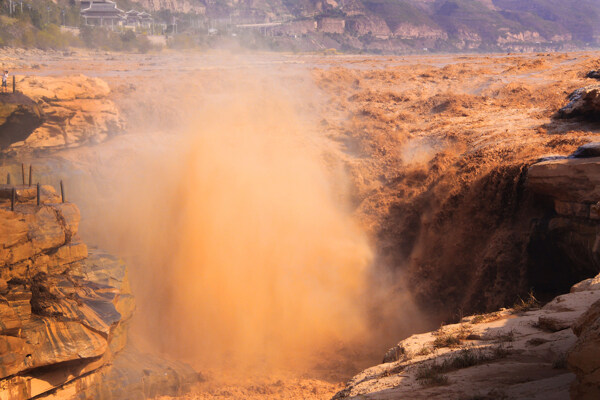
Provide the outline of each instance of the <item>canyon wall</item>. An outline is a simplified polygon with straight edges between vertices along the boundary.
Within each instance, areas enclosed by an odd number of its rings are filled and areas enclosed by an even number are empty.
[[[239,42],[252,41],[253,34],[266,36],[261,44],[273,49],[296,50],[319,50],[331,48],[352,52],[361,51],[407,53],[462,51],[511,51],[515,52],[565,50],[598,45],[600,34],[595,22],[600,10],[597,3],[590,0],[580,1],[570,0],[553,3],[536,0],[525,6],[509,0],[487,1],[457,0],[431,1],[427,0],[409,1],[404,0],[392,1],[354,0],[337,1],[313,0],[294,1],[278,0],[265,1],[231,0],[138,0],[139,5],[151,11],[168,10],[175,13],[188,13],[181,21],[191,17],[207,28],[218,27],[219,34],[235,32],[241,38],[249,36]],[[308,32],[302,26],[304,21],[318,22],[329,21],[317,32]],[[282,24],[276,27],[250,27],[243,24],[259,24],[274,22]]]
[[[177,394],[196,378],[190,367],[154,358],[131,349],[126,350],[128,325],[135,309],[135,303],[129,287],[126,267],[120,259],[96,249],[90,249],[79,239],[78,230],[80,216],[78,208],[72,203],[63,203],[51,186],[40,186],[40,205],[36,204],[37,191],[35,186],[0,184],[0,398],[8,400],[19,400],[33,398],[85,399],[110,396],[123,399],[146,397],[155,394]],[[10,211],[13,188],[16,194],[14,211]],[[16,167],[3,167],[3,171],[10,171],[16,176]],[[145,375],[135,376],[144,366]],[[139,385],[143,379],[148,383],[143,386]]]

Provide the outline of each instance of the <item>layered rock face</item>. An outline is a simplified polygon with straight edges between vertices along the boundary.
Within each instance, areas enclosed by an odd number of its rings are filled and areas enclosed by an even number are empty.
[[[408,23],[404,23],[395,28],[393,32],[396,37],[403,39],[435,39],[448,40],[448,34],[440,29],[434,29],[425,25],[416,25]]]
[[[43,124],[39,124],[24,134],[10,141],[8,152],[29,151],[33,149],[61,148],[78,146],[82,144],[102,142],[108,135],[118,133],[122,128],[122,124],[117,107],[109,98],[110,89],[106,83],[98,78],[91,78],[81,75],[61,77],[22,77],[17,79],[17,89],[27,96],[33,99],[45,117]],[[5,123],[0,129],[4,129]]]
[[[383,39],[387,39],[391,35],[391,31],[385,22],[381,17],[375,15],[363,16],[365,15],[349,18],[346,24],[348,31],[353,35],[359,36],[368,35]]]
[[[113,398],[142,398],[158,394],[178,394],[196,377],[192,369],[180,364],[167,362],[132,350],[122,352],[127,342],[127,326],[135,307],[129,287],[125,265],[117,258],[97,250],[90,251],[77,235],[80,216],[78,208],[72,203],[62,203],[51,186],[41,187],[41,205],[37,205],[35,187],[17,186],[14,211],[10,211],[11,186],[3,185],[0,189],[0,398],[7,400],[29,399],[35,396],[66,399]]]
[[[143,7],[153,11],[166,10],[193,14],[193,18],[203,19],[209,26],[211,20],[228,20],[234,24],[281,22],[284,27],[273,29],[277,36],[289,36],[294,38],[273,38],[271,43],[283,49],[297,49],[304,48],[313,50],[334,47],[341,49],[396,52],[421,52],[424,48],[442,51],[470,50],[489,51],[540,51],[576,49],[582,43],[597,43],[599,36],[594,24],[599,5],[573,0],[567,0],[555,4],[531,5],[524,6],[512,0],[478,1],[470,0],[439,1],[427,0],[376,0],[210,0],[199,1],[183,0],[133,0]],[[295,22],[309,20],[313,22],[332,17],[341,21],[317,32],[301,33],[303,28]],[[298,35],[310,36],[304,39]]]
[[[571,396],[575,399],[596,399],[600,398],[600,301],[596,301],[573,325],[573,331],[578,337],[576,344],[571,350],[568,357],[568,362],[570,369],[576,373],[577,378],[573,383],[571,387]],[[600,276],[594,279],[590,279],[582,289],[599,288]]]
[[[540,283],[545,280],[559,282],[575,278],[579,280],[597,273],[600,269],[600,237],[597,231],[600,224],[600,208],[598,202],[600,198],[600,161],[597,146],[588,144],[579,148],[572,157],[550,160],[532,165],[528,170],[527,187],[540,196],[548,205],[548,216],[537,222],[536,233],[530,244],[530,250],[539,257],[540,265],[546,264],[545,273],[532,267],[531,275],[534,282]]]
[[[77,232],[80,216],[76,206],[69,203],[61,203],[50,186],[44,188],[44,202],[39,206],[28,200],[31,188],[21,187],[17,188],[17,202],[14,212],[1,209],[0,254],[2,296],[0,306],[1,335],[0,372],[2,380],[2,398],[17,399],[34,397],[63,384],[104,364],[110,353],[121,349],[126,339],[114,335],[118,327],[132,317],[133,301],[128,289],[124,266],[116,260],[96,254],[88,257],[88,248],[78,239]],[[64,365],[59,370],[46,368],[57,364]]]

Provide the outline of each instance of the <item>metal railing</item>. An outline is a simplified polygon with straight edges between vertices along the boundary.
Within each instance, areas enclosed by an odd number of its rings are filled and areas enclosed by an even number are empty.
[[[25,166],[22,162],[21,166],[22,178],[22,187],[25,188],[25,187],[29,188],[32,186],[33,174],[33,166],[31,165],[29,166],[29,170],[28,185],[26,185]],[[11,198],[11,211],[14,211],[15,204],[17,203],[17,186],[13,186],[11,189],[10,200]],[[36,192],[36,202],[37,206],[41,206],[41,187],[39,182],[35,184]],[[62,180],[60,180],[61,203],[66,203],[66,198],[65,193],[64,184]],[[11,174],[7,173],[6,181],[6,185],[9,186],[11,185]]]

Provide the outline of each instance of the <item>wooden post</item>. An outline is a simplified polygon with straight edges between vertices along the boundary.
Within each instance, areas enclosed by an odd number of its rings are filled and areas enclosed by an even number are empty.
[[[30,165],[29,172],[29,186],[33,185],[32,184],[32,165]]]
[[[22,162],[22,182],[24,186],[25,184],[25,174],[24,165]]]
[[[65,198],[64,189],[63,181],[61,179],[60,183],[61,193],[61,198],[63,204],[65,202]]]
[[[12,76],[13,80],[13,93],[16,93],[16,79],[14,75]]]
[[[16,190],[13,186],[12,190],[11,201],[11,211],[14,211],[14,207],[16,200]]]
[[[37,183],[37,204],[39,207],[40,203],[40,185],[41,184]]]
[[[10,173],[7,173],[7,185],[10,185],[11,183],[11,178]]]

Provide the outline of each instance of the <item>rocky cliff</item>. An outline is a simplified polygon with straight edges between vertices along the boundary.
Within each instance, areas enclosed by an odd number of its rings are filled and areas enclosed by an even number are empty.
[[[337,394],[333,399],[393,399],[397,398],[426,399],[468,398],[473,399],[569,399],[569,389],[574,399],[595,399],[599,394],[597,372],[600,367],[598,352],[600,337],[599,324],[600,287],[597,283],[599,275],[593,285],[583,283],[574,287],[571,293],[559,296],[541,308],[533,299],[519,303],[515,308],[503,309],[497,312],[466,317],[457,324],[443,326],[436,331],[412,336],[400,342],[386,353],[382,364],[365,370],[350,380],[345,389]]]
[[[600,239],[598,235],[600,186],[600,144],[591,142],[577,148],[571,155],[542,157],[528,166],[522,165],[512,172],[497,170],[482,177],[483,185],[475,184],[472,188],[488,203],[488,184],[503,198],[499,200],[506,211],[518,203],[527,204],[522,216],[530,226],[526,231],[527,243],[522,256],[528,259],[524,278],[532,287],[554,293],[568,290],[567,283],[596,275],[572,286],[569,293],[555,297],[542,307],[531,293],[525,300],[519,299],[512,308],[502,308],[498,311],[461,318],[459,323],[442,327],[436,331],[411,336],[397,344],[384,355],[382,364],[368,369],[355,376],[333,399],[430,398],[478,398],[487,399],[510,398],[545,399],[593,399],[598,397],[600,362],[598,351],[600,340]],[[569,98],[570,102],[555,117],[579,117],[574,126],[585,127],[586,119],[597,120],[596,86],[577,90]],[[504,242],[502,254],[492,255],[488,261],[498,268],[497,273],[507,273],[510,267],[503,265],[508,242]],[[481,236],[485,229],[474,228],[479,217],[472,209],[460,219],[469,220],[470,229]],[[479,211],[491,209],[472,198],[464,204],[476,203]],[[484,300],[495,289],[490,285],[481,295]],[[519,178],[511,183],[505,179],[511,175]],[[446,289],[456,286],[446,279]],[[446,235],[441,246],[448,242],[450,235]],[[521,192],[520,199],[509,194]],[[467,274],[461,274],[459,280],[467,279]],[[513,229],[513,241],[518,237]]]
[[[577,341],[568,354],[568,364],[571,370],[574,371],[577,377],[571,386],[571,396],[575,399],[595,399],[600,398],[600,301],[596,301],[574,324],[572,328],[574,333],[578,336]],[[583,283],[579,290],[592,290],[600,286],[600,276],[594,279],[590,279]]]
[[[239,24],[274,22],[282,22],[285,27],[272,30],[274,37],[266,40],[278,48],[321,48],[334,47],[338,49],[398,52],[437,50],[525,51],[570,49],[583,46],[597,46],[600,32],[595,22],[600,12],[600,3],[591,0],[551,2],[536,0],[524,5],[511,0],[443,0],[439,1],[421,0],[416,1],[398,0],[308,0],[299,1],[279,0],[264,1],[236,0],[136,0],[142,6],[155,11],[166,9],[176,12],[190,13],[207,19],[207,26],[215,26],[215,21],[227,21],[234,27]],[[324,18],[338,18],[345,24],[346,29],[332,31],[325,29],[320,32],[308,34],[301,29],[297,31],[292,22],[300,20],[318,21]],[[262,34],[268,33],[269,29],[262,29]]]
[[[161,394],[180,394],[197,376],[190,368],[180,364],[167,362],[131,349],[124,351],[127,341],[127,327],[135,308],[135,303],[128,284],[126,266],[117,258],[96,249],[90,251],[77,235],[80,216],[78,208],[73,203],[63,203],[51,186],[41,186],[40,191],[40,204],[37,205],[37,189],[33,186],[0,185],[0,398],[7,400],[19,400],[33,398],[59,398],[64,399],[105,398],[136,399]],[[15,192],[14,212],[11,208],[13,188]]]
[[[595,274],[600,268],[600,238],[596,232],[600,221],[600,212],[598,204],[600,181],[600,158],[594,157],[600,148],[596,142],[580,147],[571,157],[561,157],[532,165],[528,172],[527,186],[538,195],[547,206],[547,217],[537,223],[535,236],[531,245],[535,252],[549,268],[543,274],[541,269],[533,269],[530,276],[536,276],[535,281],[540,283],[554,280],[558,282],[574,277],[581,279]]]
[[[20,76],[16,78],[17,93],[0,97],[0,103],[5,119],[0,114],[0,148],[6,155],[45,149],[54,149],[79,146],[83,144],[98,143],[107,139],[109,135],[119,133],[122,129],[123,124],[117,108],[109,98],[110,88],[103,80],[82,75],[57,77],[43,76]]]

